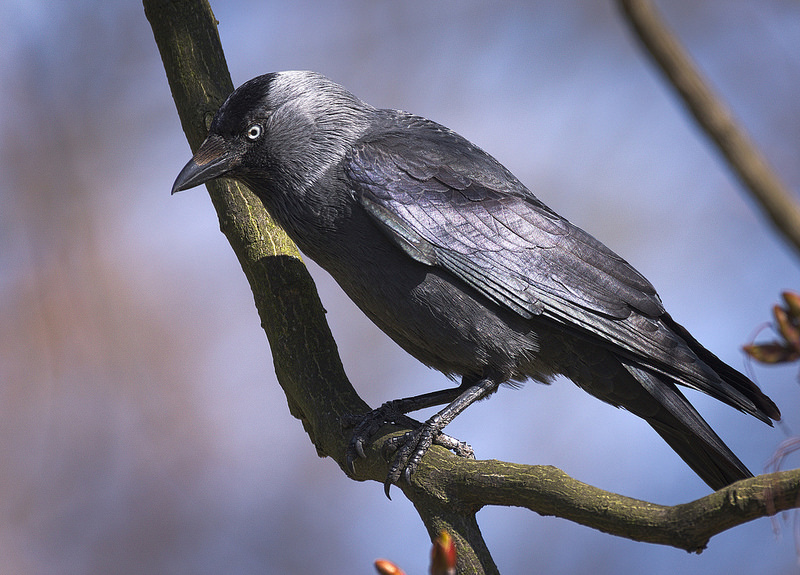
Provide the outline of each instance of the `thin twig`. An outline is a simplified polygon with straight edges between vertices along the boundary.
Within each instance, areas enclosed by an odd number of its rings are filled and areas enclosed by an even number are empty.
[[[623,13],[643,45],[664,73],[668,81],[677,92],[700,126],[716,145],[744,186],[779,233],[800,255],[800,206],[797,200],[786,188],[742,128],[738,126],[725,104],[715,95],[680,44],[664,23],[649,0],[619,0]]]

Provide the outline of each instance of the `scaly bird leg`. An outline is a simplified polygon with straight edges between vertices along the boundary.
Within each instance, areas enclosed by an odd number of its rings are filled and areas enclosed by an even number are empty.
[[[474,453],[468,445],[442,433],[443,428],[471,404],[489,395],[498,389],[499,383],[494,377],[485,376],[479,379],[463,377],[460,387],[387,402],[358,420],[347,453],[347,463],[352,472],[356,457],[365,457],[363,447],[376,432],[387,422],[411,427],[413,430],[402,436],[388,440],[384,447],[395,451],[394,459],[384,485],[387,498],[391,484],[397,482],[402,474],[408,480],[418,466],[422,458],[432,444],[438,444],[452,450],[459,456],[474,457]],[[407,416],[408,412],[444,404],[448,405],[422,424]]]

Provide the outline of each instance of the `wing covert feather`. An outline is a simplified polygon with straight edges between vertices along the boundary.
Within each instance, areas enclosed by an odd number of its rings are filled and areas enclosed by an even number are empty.
[[[541,203],[516,180],[509,180],[512,189],[494,189],[457,171],[458,163],[424,169],[423,158],[396,154],[397,148],[385,148],[376,143],[366,143],[355,150],[347,166],[348,174],[355,185],[354,193],[361,204],[412,257],[430,265],[441,265],[495,301],[525,315],[542,313],[545,299],[554,312],[560,310],[564,321],[570,322],[571,311],[575,306],[610,318],[625,319],[634,310],[649,317],[658,317],[665,311],[652,285],[626,262],[588,234],[554,213]],[[492,160],[488,165],[496,170],[499,165]]]

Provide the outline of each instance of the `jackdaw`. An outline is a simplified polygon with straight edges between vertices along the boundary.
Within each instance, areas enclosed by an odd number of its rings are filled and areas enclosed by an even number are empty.
[[[470,404],[495,392],[501,384],[533,379],[547,384],[560,373],[597,398],[642,417],[713,490],[752,475],[678,390],[679,385],[699,390],[768,424],[781,417],[778,408],[753,382],[708,351],[666,312],[653,286],[629,264],[603,244],[547,207],[498,161],[461,136],[434,121],[401,111],[374,108],[320,74],[300,70],[267,74],[248,81],[231,94],[214,117],[208,137],[176,178],[172,193],[224,176],[248,185],[303,252],[330,273],[355,304],[387,335],[424,364],[462,381],[458,387],[389,402],[360,419],[347,452],[350,464],[363,453],[363,446],[384,422],[410,420],[404,414],[424,407],[447,406],[398,442],[386,487],[413,472],[431,443],[440,440],[453,447],[441,430]]]

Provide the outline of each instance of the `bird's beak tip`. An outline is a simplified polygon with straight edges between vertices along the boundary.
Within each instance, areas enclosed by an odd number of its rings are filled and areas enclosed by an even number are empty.
[[[184,167],[178,175],[171,189],[171,195],[197,186],[224,175],[237,163],[237,157],[226,148],[224,140],[217,136],[210,136],[200,147],[192,158]]]
[[[178,192],[186,190],[199,184],[192,184],[191,181],[198,170],[199,166],[195,162],[192,158],[181,171],[173,184],[171,191],[171,196]]]

